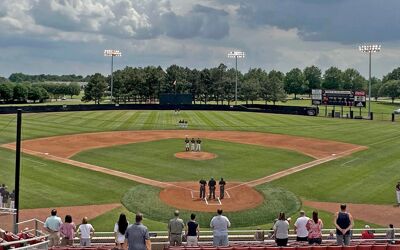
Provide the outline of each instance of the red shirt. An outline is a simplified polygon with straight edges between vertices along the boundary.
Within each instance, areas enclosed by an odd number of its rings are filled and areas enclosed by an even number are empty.
[[[366,230],[362,232],[361,238],[364,239],[374,239],[374,235],[373,233],[368,231],[369,230]]]

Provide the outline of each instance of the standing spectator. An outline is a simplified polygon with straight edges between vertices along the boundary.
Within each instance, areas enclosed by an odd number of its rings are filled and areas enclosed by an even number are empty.
[[[126,231],[125,234],[126,241],[128,245],[128,250],[151,250],[151,243],[149,233],[147,227],[142,224],[143,216],[141,213],[137,213],[136,216],[135,220],[135,224],[129,226]]]
[[[60,238],[59,231],[62,224],[62,222],[61,218],[57,216],[57,211],[58,210],[54,209],[52,210],[51,211],[51,216],[47,218],[44,224],[45,231],[46,230],[49,234],[49,247],[58,246],[60,242]]]
[[[273,227],[275,238],[276,244],[277,242],[277,246],[286,246],[288,242],[289,222],[286,220],[284,212],[280,212],[278,220],[274,225]]]
[[[72,218],[71,215],[66,215],[65,218],[65,222],[61,225],[60,229],[61,241],[61,245],[64,246],[71,246],[73,245],[73,241],[76,228],[75,224],[72,222]]]
[[[222,177],[221,178],[219,182],[220,192],[220,199],[223,199],[224,198],[225,188],[226,183]]]
[[[10,208],[13,209],[15,208],[15,191],[14,189],[10,195]]]
[[[192,213],[191,215],[191,219],[187,224],[187,229],[185,233],[187,240],[187,246],[196,246],[198,245],[199,233],[200,232],[199,225],[195,220],[196,215]]]
[[[232,225],[227,217],[222,215],[223,211],[222,209],[218,209],[217,211],[217,215],[213,217],[210,223],[210,226],[213,231],[213,246],[227,246],[229,245],[228,234],[228,228]]]
[[[308,239],[308,231],[306,226],[309,220],[310,219],[306,216],[304,211],[302,209],[300,212],[300,216],[296,221],[294,224],[294,230],[297,236],[296,241],[307,241]]]
[[[197,138],[196,143],[196,151],[200,152],[201,150],[201,144],[202,140],[201,142],[200,138]]]
[[[365,230],[362,232],[361,237],[363,239],[374,239],[374,234],[372,230],[370,230],[370,226],[369,225],[365,225]]]
[[[386,232],[386,239],[387,239],[389,244],[395,244],[395,232],[393,224],[389,224],[389,227],[387,231]]]
[[[209,189],[209,198],[210,200],[212,196],[214,200],[215,198],[215,192],[216,186],[216,182],[212,176],[208,183]]]
[[[308,231],[308,241],[310,245],[314,244],[318,244],[318,245],[322,243],[322,232],[323,224],[322,220],[318,218],[318,213],[317,211],[313,211],[312,215],[312,219],[309,219],[307,223],[306,227]]]
[[[125,234],[127,227],[128,229],[129,222],[128,222],[125,214],[123,213],[121,213],[119,217],[119,219],[117,223],[115,223],[114,229],[115,241],[116,245],[118,248],[119,249],[124,249],[125,238]]]
[[[400,181],[399,181],[396,186],[396,190],[397,202],[398,206],[400,206]]]
[[[200,199],[205,199],[205,194],[207,182],[203,179],[202,179],[199,181],[200,185]]]
[[[170,220],[168,226],[168,230],[170,245],[173,246],[180,246],[182,243],[182,233],[184,229],[185,225],[182,219],[179,218],[179,212],[180,211],[176,210],[174,212],[174,218]]]
[[[88,223],[88,218],[86,217],[85,216],[82,220],[82,224],[79,226],[78,231],[77,233],[79,234],[80,232],[80,245],[83,246],[90,246],[91,244],[91,239],[95,231],[92,225]]]
[[[354,224],[352,215],[346,211],[346,204],[341,204],[340,209],[340,211],[335,214],[334,223],[334,224],[336,228],[336,232],[337,244],[340,245],[349,245],[350,243],[350,232]]]

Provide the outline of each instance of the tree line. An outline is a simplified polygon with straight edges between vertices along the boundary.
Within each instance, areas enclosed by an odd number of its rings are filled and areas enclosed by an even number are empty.
[[[4,103],[27,103],[28,101],[37,102],[43,102],[49,99],[59,99],[66,95],[71,97],[80,94],[81,88],[78,83],[68,83],[70,84],[62,83],[15,83],[7,81],[2,81],[4,82],[0,82],[0,100]]]
[[[161,93],[179,93],[192,94],[195,103],[206,103],[213,101],[219,104],[231,104],[235,97],[235,70],[221,63],[218,67],[208,68],[201,70],[172,65],[164,71],[161,67],[150,66],[142,68],[125,67],[124,69],[115,71],[113,77],[113,96],[115,102],[135,102],[142,103],[156,100]],[[286,73],[274,69],[269,72],[260,68],[254,68],[245,73],[238,72],[238,99],[247,103],[259,100],[275,103],[279,101],[285,101],[288,94],[294,95],[295,100],[298,95],[310,94],[312,89],[359,90],[368,90],[368,81],[357,70],[350,68],[343,71],[336,67],[331,67],[323,73],[317,66],[310,66],[303,69],[295,68]],[[371,81],[371,96],[376,98],[387,97],[394,99],[400,97],[400,66],[380,79],[374,77]],[[99,104],[106,95],[110,95],[110,76],[105,76],[97,73],[89,77],[88,83],[85,87],[85,92],[82,101],[94,101]]]
[[[21,83],[24,82],[31,82],[29,83],[36,82],[87,82],[89,78],[89,76],[84,77],[80,75],[71,74],[69,75],[53,75],[49,74],[31,75],[20,73],[13,73],[9,76],[8,80],[11,82]]]

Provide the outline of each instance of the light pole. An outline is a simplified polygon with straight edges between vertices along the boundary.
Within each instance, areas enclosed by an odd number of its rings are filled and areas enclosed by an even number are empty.
[[[379,52],[381,49],[381,45],[373,44],[375,45],[363,45],[359,46],[359,51],[368,53],[369,55],[369,79],[368,96],[368,116],[371,117],[371,57],[372,53],[377,52]]]
[[[235,58],[235,68],[236,72],[235,81],[235,105],[237,105],[237,93],[238,77],[237,62],[238,58],[244,58],[245,56],[245,52],[239,51],[232,51],[228,53],[228,58]]]
[[[104,50],[104,56],[109,57],[111,57],[111,83],[110,87],[111,91],[111,103],[113,100],[113,58],[116,56],[122,56],[122,53],[118,50],[113,50],[107,49],[109,50]]]

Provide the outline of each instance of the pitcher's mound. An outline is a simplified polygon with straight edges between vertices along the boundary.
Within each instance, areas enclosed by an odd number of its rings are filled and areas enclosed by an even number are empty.
[[[174,154],[174,155],[176,158],[194,160],[208,160],[216,158],[217,156],[216,154],[207,152],[201,152],[190,151],[186,152],[179,152]]]
[[[254,189],[242,183],[228,183],[225,190],[225,195],[224,199],[218,199],[219,193],[219,189],[216,190],[216,199],[210,199],[203,200],[199,198],[199,184],[196,182],[176,182],[171,184],[171,186],[161,191],[159,195],[161,200],[165,203],[171,206],[179,209],[183,209],[191,211],[212,212],[216,212],[217,209],[222,209],[228,212],[247,210],[258,206],[262,204],[264,200],[264,197]],[[208,196],[208,187],[206,192]]]

